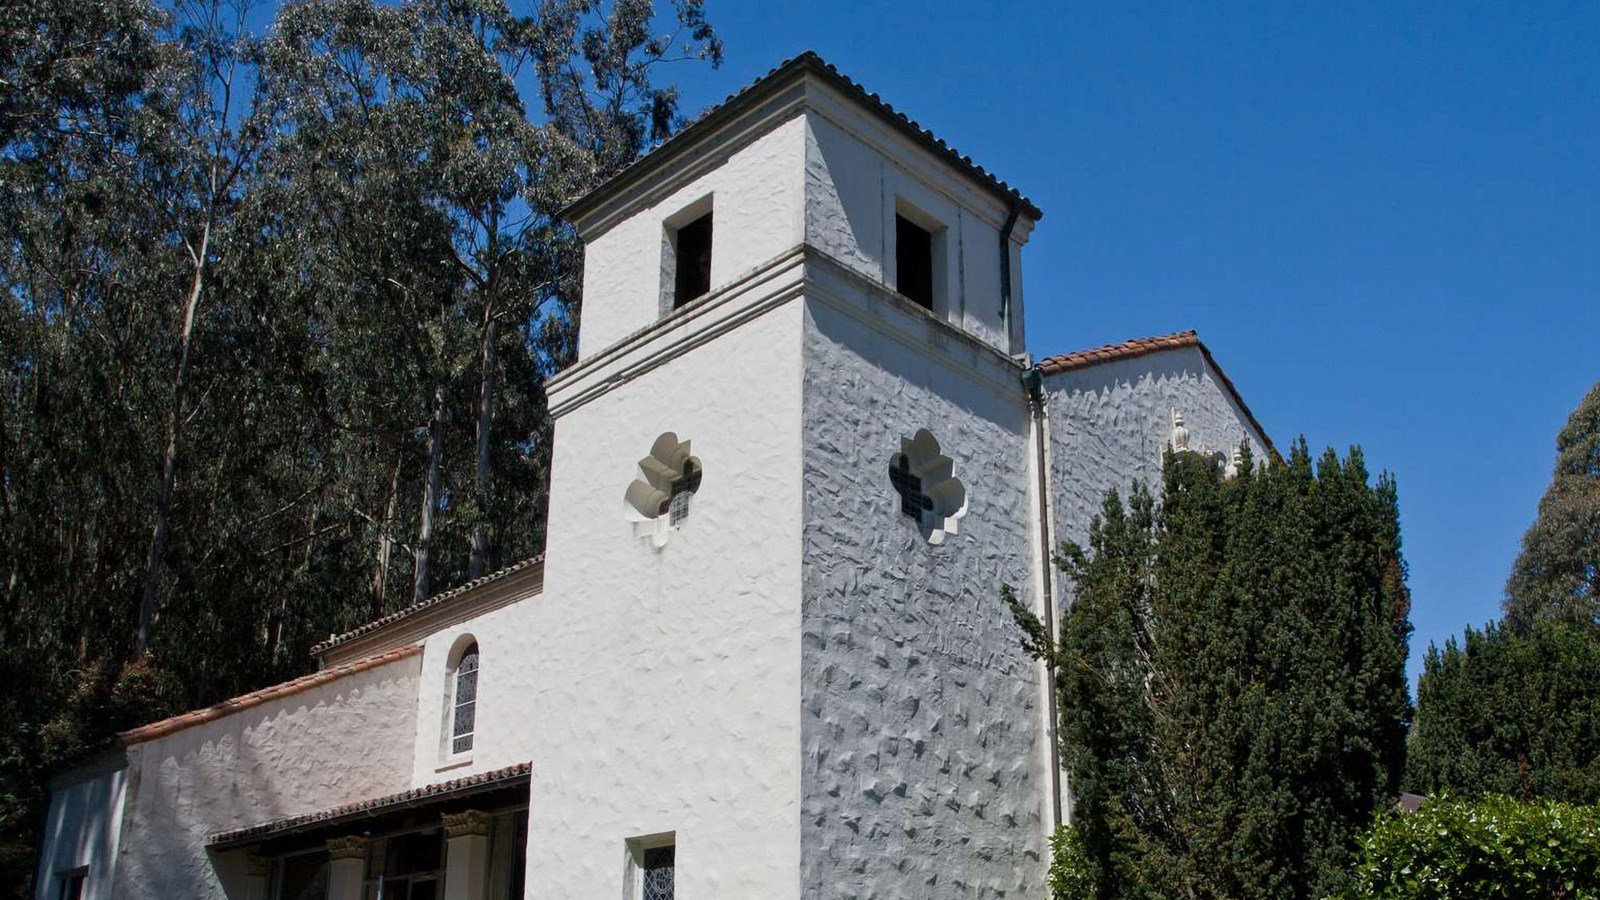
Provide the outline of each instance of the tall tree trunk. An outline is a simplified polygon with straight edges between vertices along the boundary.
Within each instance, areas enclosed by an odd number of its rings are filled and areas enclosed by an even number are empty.
[[[141,603],[139,613],[136,655],[147,651],[157,607],[159,579],[167,534],[171,501],[178,461],[178,445],[187,390],[192,337],[197,308],[205,284],[204,278],[211,228],[208,222],[202,229],[198,250],[193,256],[193,276],[185,304],[180,339],[180,349],[173,380],[173,394],[167,421],[165,448],[154,512],[152,534],[147,556]]]
[[[497,325],[491,307],[485,318],[482,337],[480,395],[477,413],[475,487],[477,518],[473,528],[469,566],[469,578],[476,578],[485,573],[488,545],[488,513],[490,485],[490,448],[492,416],[494,404]]]
[[[387,583],[393,547],[392,530],[397,501],[403,456],[398,456],[392,472],[379,532],[376,565],[372,584],[371,607],[371,620],[382,617],[387,587]]]
[[[434,534],[434,520],[439,498],[443,451],[443,420],[445,401],[444,385],[440,384],[435,387],[428,429],[427,459],[414,569],[413,600],[419,602],[427,598],[430,592],[430,571],[432,542]]]

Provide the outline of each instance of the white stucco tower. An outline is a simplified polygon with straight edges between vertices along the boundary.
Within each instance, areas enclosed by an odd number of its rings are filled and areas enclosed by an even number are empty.
[[[1022,387],[1020,253],[1039,210],[808,53],[783,65],[569,210],[587,247],[579,362],[548,385],[556,431],[545,596],[583,598],[585,616],[553,607],[533,626],[562,683],[541,685],[540,696],[574,705],[534,748],[529,841],[529,891],[552,897],[608,896],[622,844],[674,843],[681,897],[1024,897],[1042,884],[1050,778],[1041,736],[1040,673],[1023,655],[997,589],[1003,581],[1032,590],[1029,412]]]

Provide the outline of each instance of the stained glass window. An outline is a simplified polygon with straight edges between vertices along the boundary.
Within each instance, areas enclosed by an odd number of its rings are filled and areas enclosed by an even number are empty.
[[[675,845],[644,849],[642,856],[642,900],[675,900],[674,874],[675,870]]]
[[[701,470],[691,461],[685,461],[681,475],[670,483],[668,500],[663,501],[659,513],[668,515],[670,524],[676,526],[686,519],[689,513],[691,499],[701,483]]]
[[[479,652],[475,642],[464,650],[456,667],[455,682],[455,698],[452,723],[452,753],[463,753],[472,750],[475,725],[475,710],[479,664]]]
[[[930,513],[934,507],[932,499],[923,492],[922,479],[910,470],[909,461],[905,454],[897,454],[890,466],[890,474],[891,484],[901,498],[901,513],[917,520],[921,525],[925,514]]]

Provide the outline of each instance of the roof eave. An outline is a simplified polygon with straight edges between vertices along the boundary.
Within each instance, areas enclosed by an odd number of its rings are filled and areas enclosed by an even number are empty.
[[[584,220],[621,193],[644,181],[649,174],[683,156],[693,153],[703,141],[797,81],[811,75],[858,103],[900,134],[972,178],[1007,205],[1015,204],[1020,213],[1035,222],[1043,218],[1043,212],[1021,193],[963,155],[842,73],[810,50],[788,60],[716,106],[657,147],[561,210],[557,216],[584,230]]]

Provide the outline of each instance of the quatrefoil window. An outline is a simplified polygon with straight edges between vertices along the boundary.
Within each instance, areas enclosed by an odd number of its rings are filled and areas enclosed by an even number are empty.
[[[657,438],[647,456],[638,462],[638,477],[629,485],[625,494],[624,515],[633,523],[635,535],[648,541],[656,548],[664,546],[673,531],[681,527],[690,515],[692,499],[701,485],[703,469],[698,459],[692,455],[689,441],[680,442],[675,433],[667,432]]]
[[[960,480],[953,477],[953,460],[941,453],[939,443],[927,429],[919,429],[911,439],[902,438],[901,451],[891,457],[889,465],[890,484],[898,497],[901,514],[913,519],[922,535],[932,544],[940,544],[947,535],[958,533],[958,521],[967,513],[965,489]]]

